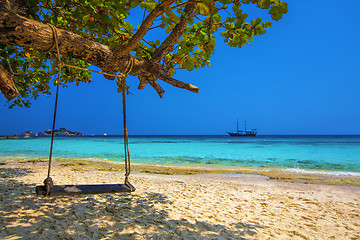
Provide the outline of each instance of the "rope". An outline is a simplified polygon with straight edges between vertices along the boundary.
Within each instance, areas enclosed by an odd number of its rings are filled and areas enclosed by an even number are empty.
[[[51,46],[47,51],[51,51],[55,46],[56,48],[58,64],[58,72],[56,93],[53,119],[51,140],[47,178],[44,181],[46,192],[45,196],[49,196],[51,187],[54,185],[51,177],[50,177],[52,161],[52,157],[55,127],[57,110],[59,90],[61,73],[61,67],[69,67],[81,70],[88,71],[110,76],[114,76],[123,83],[122,94],[123,112],[124,134],[124,139],[125,161],[125,184],[133,190],[133,186],[129,183],[128,178],[130,174],[130,155],[128,143],[128,136],[126,118],[126,104],[125,99],[126,81],[126,77],[128,73],[132,70],[134,63],[133,64],[134,59],[130,56],[128,63],[124,72],[124,74],[120,72],[119,74],[113,74],[92,70],[76,66],[65,64],[61,61],[59,49],[58,44],[58,38],[57,29],[53,25],[47,24],[51,27],[54,39],[54,40]]]
[[[52,161],[53,144],[54,138],[54,134],[56,118],[57,109],[58,101],[59,89],[61,73],[62,62],[61,61],[58,46],[58,37],[57,32],[55,27],[49,24],[51,28],[53,33],[55,46],[56,48],[59,65],[57,81],[56,95],[55,100],[54,112],[52,128],[52,132],[50,150],[49,158],[48,171],[47,177],[44,181],[45,188],[46,190],[46,195],[44,196],[48,196],[50,194],[50,190],[53,185],[53,182],[51,177],[50,177]],[[50,50],[53,48],[54,44],[53,44],[50,49]]]
[[[131,171],[130,166],[131,166],[130,161],[130,155],[128,143],[128,135],[126,117],[126,93],[125,95],[126,87],[126,78],[127,73],[131,71],[133,66],[133,60],[130,56],[130,59],[124,72],[125,76],[126,77],[121,78],[118,77],[118,84],[121,80],[122,88],[122,94],[123,114],[123,118],[124,138],[124,142],[125,172],[125,184],[133,190],[133,186],[129,183],[128,179],[128,175],[129,177]]]
[[[124,137],[124,147],[125,165],[125,185],[128,181],[128,177],[130,173],[130,165],[129,167],[130,159],[128,143],[128,136],[126,118],[126,111],[125,92],[125,85],[123,88],[122,94],[123,112],[123,119]]]

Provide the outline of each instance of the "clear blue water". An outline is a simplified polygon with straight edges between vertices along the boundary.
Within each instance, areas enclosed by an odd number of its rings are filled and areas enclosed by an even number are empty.
[[[234,166],[261,167],[272,166],[292,168],[326,170],[352,172],[360,172],[360,136],[265,136],[234,138],[227,136],[130,136],[129,141],[132,162],[145,163],[172,164],[214,164]],[[53,158],[93,158],[123,161],[123,138],[119,136],[96,136],[92,137],[55,137]],[[0,157],[15,158],[45,158],[49,156],[50,137],[40,137],[35,139],[0,140]]]

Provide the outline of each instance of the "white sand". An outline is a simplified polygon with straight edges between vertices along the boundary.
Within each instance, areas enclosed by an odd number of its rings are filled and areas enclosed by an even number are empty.
[[[360,239],[360,187],[289,183],[267,181],[265,177],[246,175],[222,175],[170,176],[135,173],[131,175],[131,182],[137,189],[133,194],[117,194],[85,195],[70,197],[44,198],[35,195],[35,186],[42,183],[46,175],[46,167],[34,165],[6,165],[0,166],[1,195],[0,200],[0,239]],[[90,172],[71,171],[70,168],[56,166],[51,173],[55,184],[116,183],[123,181],[123,173],[94,171]]]

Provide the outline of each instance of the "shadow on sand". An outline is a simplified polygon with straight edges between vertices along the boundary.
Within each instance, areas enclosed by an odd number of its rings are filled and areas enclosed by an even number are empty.
[[[0,238],[23,239],[241,239],[254,238],[262,226],[247,224],[240,222],[231,224],[231,229],[221,224],[213,224],[209,222],[183,219],[171,219],[170,215],[172,202],[168,200],[166,195],[155,193],[148,193],[140,195],[134,194],[123,194],[82,195],[74,197],[67,197],[47,198],[35,196],[35,184],[30,184],[17,181],[12,178],[27,175],[30,171],[23,169],[0,168],[0,189],[2,193],[0,200]]]

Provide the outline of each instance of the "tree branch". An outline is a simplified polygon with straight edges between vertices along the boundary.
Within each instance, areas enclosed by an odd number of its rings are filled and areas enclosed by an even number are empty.
[[[26,12],[24,10],[24,6],[26,5],[26,1],[18,0],[0,0],[0,8],[4,7],[3,8],[21,15],[26,15]]]
[[[148,82],[145,76],[140,76],[142,75],[138,76],[138,78],[140,82],[138,88],[139,89],[144,89],[144,88],[147,84]]]
[[[103,69],[103,71],[108,73],[125,72],[129,59],[132,58],[133,66],[129,74],[133,76],[138,76],[140,81],[144,79],[149,79],[148,76],[154,76],[155,80],[152,85],[161,97],[164,92],[157,85],[156,78],[159,78],[170,84],[195,92],[194,86],[170,78],[169,74],[161,64],[154,64],[148,60],[135,57],[130,54],[120,55],[109,47],[93,41],[68,31],[56,28],[58,39],[58,45],[60,54],[73,58],[79,59]],[[18,15],[6,9],[0,7],[0,42],[6,43],[21,47],[31,48],[46,52],[54,43],[54,37],[50,26]],[[49,51],[56,53],[55,47]]]
[[[176,87],[186,89],[195,93],[197,93],[199,92],[199,88],[191,84],[185,83],[170,77],[167,75],[159,75],[158,78],[171,85]]]
[[[13,81],[12,77],[5,69],[1,64],[0,66],[0,90],[4,95],[7,99],[9,102],[20,95]]]
[[[186,89],[193,92],[197,93],[199,92],[199,88],[191,84],[185,83],[175,79],[171,77],[168,71],[160,68],[154,67],[153,67],[149,69],[149,72],[156,76],[158,78],[169,84],[170,84],[176,87]]]
[[[163,90],[159,84],[158,85],[157,78],[153,75],[152,75],[148,77],[147,80],[152,87],[157,91],[158,95],[162,98],[165,91]]]
[[[159,16],[164,13],[165,9],[166,8],[172,4],[175,0],[165,0],[165,1],[156,6],[154,9],[145,19],[138,30],[132,37],[128,42],[116,48],[115,47],[117,54],[122,55],[130,53],[133,49],[137,47],[137,45],[143,38],[152,25],[155,19]]]
[[[173,47],[178,41],[186,29],[187,21],[189,17],[192,17],[194,9],[195,9],[196,5],[197,4],[193,2],[189,2],[186,6],[178,24],[177,24],[173,30],[163,42],[154,52],[151,59],[156,62],[158,62],[170,52],[173,48]]]

